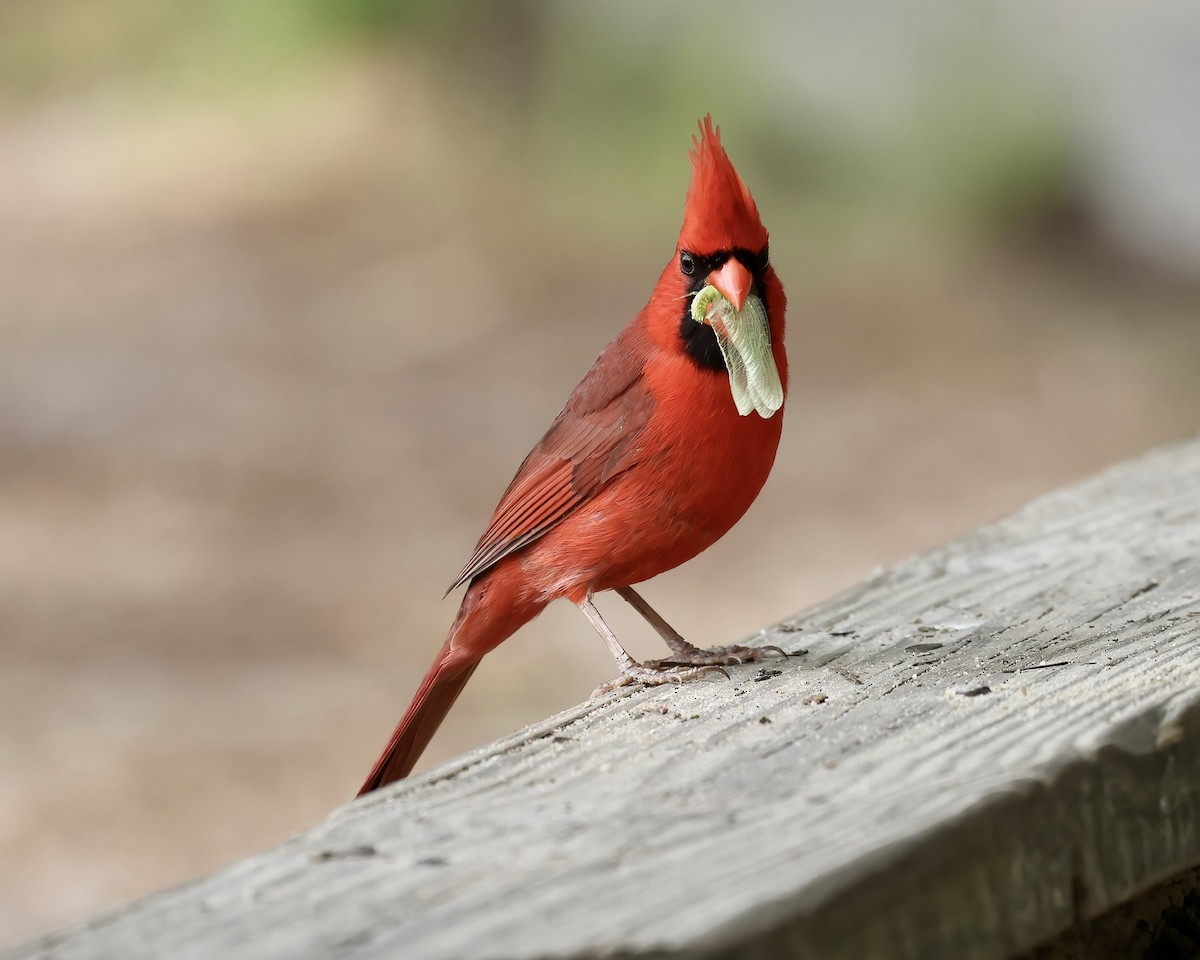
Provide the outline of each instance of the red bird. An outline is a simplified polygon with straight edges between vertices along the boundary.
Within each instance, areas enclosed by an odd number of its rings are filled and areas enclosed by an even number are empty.
[[[728,647],[705,651],[688,644],[630,587],[696,557],[726,533],[749,508],[767,479],[780,440],[787,367],[784,345],[786,295],[768,259],[768,236],[753,199],[730,161],[708,116],[691,151],[692,174],[679,241],[644,310],[605,348],[547,432],[521,465],[471,557],[451,588],[469,584],[446,641],[383,752],[361,788],[360,796],[408,774],[484,656],[560,596],[577,604],[612,652],[622,675],[610,684],[680,682],[720,665],[760,659],[779,648]],[[593,594],[614,589],[652,625],[672,649],[672,660],[639,663],[629,656],[592,603]]]

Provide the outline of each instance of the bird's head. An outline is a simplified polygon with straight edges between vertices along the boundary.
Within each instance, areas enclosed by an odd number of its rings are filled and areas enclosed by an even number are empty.
[[[769,262],[767,230],[762,223],[754,200],[721,145],[719,130],[706,115],[691,149],[692,174],[674,263],[663,274],[686,302],[677,332],[689,356],[702,368],[728,372],[733,399],[742,416],[754,411],[766,419],[783,405],[784,391],[773,347],[773,338],[783,338],[783,292]]]

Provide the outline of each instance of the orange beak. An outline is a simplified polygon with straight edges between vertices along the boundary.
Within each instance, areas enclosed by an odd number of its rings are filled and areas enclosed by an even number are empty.
[[[712,272],[708,278],[708,283],[717,289],[733,306],[735,310],[740,311],[750,290],[752,282],[751,273],[736,259],[731,257],[717,270]]]

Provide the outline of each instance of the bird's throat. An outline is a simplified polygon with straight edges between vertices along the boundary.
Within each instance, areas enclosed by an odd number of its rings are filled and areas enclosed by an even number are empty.
[[[689,311],[685,310],[680,322],[680,335],[685,351],[691,360],[701,369],[712,373],[725,374],[727,369],[716,335],[711,327],[706,324],[698,323],[693,320]]]

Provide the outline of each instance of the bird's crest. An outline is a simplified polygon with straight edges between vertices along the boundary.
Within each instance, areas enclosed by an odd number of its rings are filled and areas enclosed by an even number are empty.
[[[714,126],[710,115],[706,115],[699,123],[699,138],[694,137],[691,151],[692,175],[686,201],[684,222],[679,241],[679,248],[702,253],[739,247],[756,251],[767,243],[767,232],[762,224],[753,198],[738,174],[721,144],[719,127]]]

